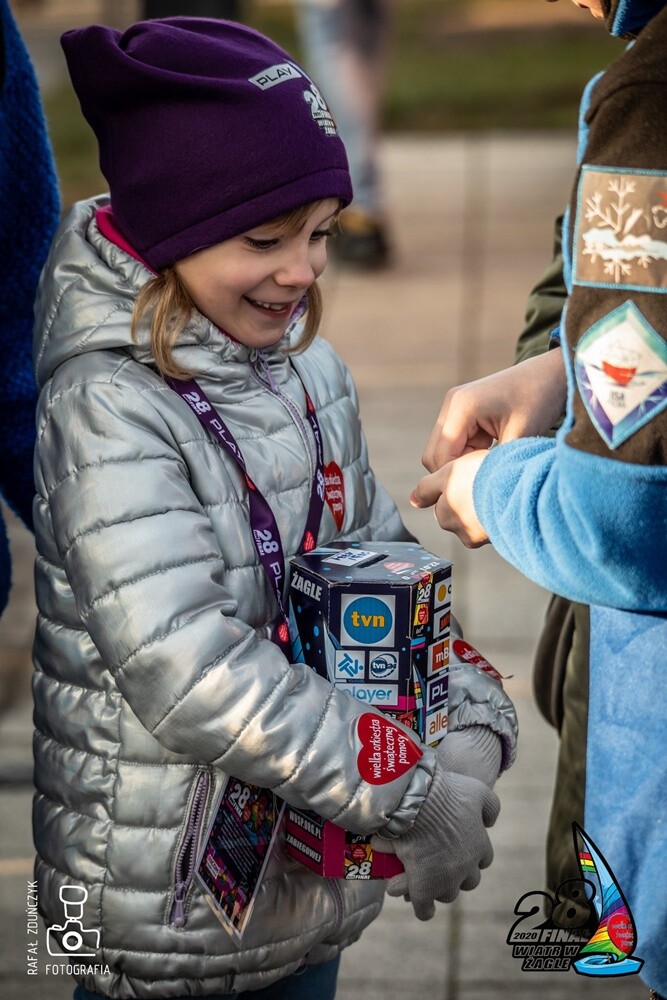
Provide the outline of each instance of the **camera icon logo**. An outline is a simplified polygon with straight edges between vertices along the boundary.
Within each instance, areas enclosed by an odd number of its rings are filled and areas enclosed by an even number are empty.
[[[100,930],[85,929],[82,922],[84,905],[88,897],[88,891],[84,887],[66,884],[60,887],[59,894],[65,913],[65,922],[61,925],[54,924],[47,928],[46,941],[49,954],[54,957],[93,957],[99,948],[100,938]]]

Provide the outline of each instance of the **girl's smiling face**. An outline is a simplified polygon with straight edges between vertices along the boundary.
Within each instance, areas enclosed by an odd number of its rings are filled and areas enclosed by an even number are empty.
[[[315,203],[299,229],[287,229],[281,220],[267,222],[233,238],[196,252],[173,265],[197,309],[222,330],[247,347],[262,348],[275,344],[282,338],[295,308],[307,290],[323,272],[327,262],[326,241],[339,209],[339,199],[332,198]]]

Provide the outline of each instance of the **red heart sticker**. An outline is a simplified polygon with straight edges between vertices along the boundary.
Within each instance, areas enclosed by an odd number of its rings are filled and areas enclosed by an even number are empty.
[[[324,467],[325,487],[325,498],[334,518],[338,530],[341,531],[345,513],[345,491],[343,475],[341,470],[337,463],[331,462]]]
[[[453,652],[461,659],[475,666],[479,669],[487,673],[502,684],[503,676],[471,645],[461,639],[455,639],[452,645]]]
[[[418,745],[403,731],[381,716],[366,712],[358,720],[358,735],[361,742],[361,747],[357,760],[359,773],[364,780],[370,784],[384,784],[396,779],[412,768],[423,755]]]
[[[621,912],[617,912],[609,917],[607,924],[607,931],[610,939],[614,945],[626,955],[631,955],[635,941],[634,929],[631,921],[627,913]]]

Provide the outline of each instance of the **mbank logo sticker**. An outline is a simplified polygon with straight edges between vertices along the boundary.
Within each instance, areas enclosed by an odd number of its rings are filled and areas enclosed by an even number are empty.
[[[385,647],[391,647],[394,643],[395,597],[389,596],[380,598],[368,595],[363,596],[347,594],[341,597],[341,616],[342,620],[341,637],[341,646]]]

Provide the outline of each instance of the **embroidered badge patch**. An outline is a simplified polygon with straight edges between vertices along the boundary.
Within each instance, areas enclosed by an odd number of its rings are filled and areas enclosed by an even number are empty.
[[[633,303],[628,301],[599,321],[584,334],[577,347],[574,360],[575,374],[580,392],[589,414],[598,431],[611,449],[615,449],[667,406],[667,345]]]
[[[667,292],[667,172],[619,170],[584,166],[579,183],[574,250],[574,271],[573,280],[575,284],[602,287],[624,287],[635,290]]]

